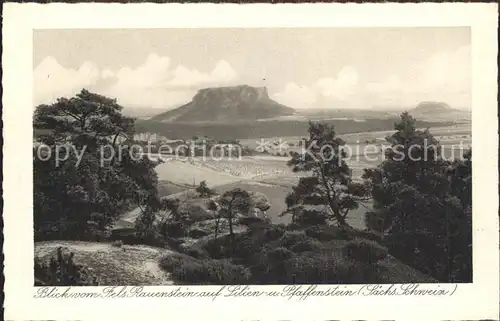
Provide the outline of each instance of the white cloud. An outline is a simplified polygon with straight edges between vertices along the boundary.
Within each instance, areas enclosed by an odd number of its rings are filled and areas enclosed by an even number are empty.
[[[125,106],[144,107],[175,107],[189,100],[199,88],[226,85],[237,79],[237,74],[228,62],[222,60],[216,63],[212,71],[205,73],[182,65],[172,68],[170,58],[151,53],[142,64],[136,68],[124,67],[116,71],[106,68],[101,70],[90,62],[86,62],[77,70],[67,69],[62,66],[52,57],[48,57],[35,68],[35,104],[50,103],[56,98],[63,96],[73,96],[83,88],[98,87],[98,92],[118,99],[119,103]]]
[[[283,104],[289,106],[293,108],[307,108],[313,106],[317,99],[317,93],[309,87],[296,84],[295,82],[288,82],[285,87],[283,91],[280,92],[273,95],[274,99]]]
[[[338,74],[334,77],[329,77],[321,78],[309,86],[301,85],[300,86],[293,82],[289,82],[282,91],[272,96],[280,102],[291,107],[298,108],[321,107],[332,107],[331,102],[343,102],[348,103],[358,91],[358,74],[355,68],[348,66],[340,70]]]
[[[63,67],[52,57],[47,57],[34,69],[34,101],[35,105],[43,103],[50,103],[62,96],[72,96],[79,92],[82,88],[92,86],[99,80],[100,76],[99,69],[92,62],[84,62],[78,70]]]
[[[357,90],[358,80],[358,75],[357,70],[350,66],[346,66],[340,71],[335,78],[323,78],[318,80],[315,85],[318,91],[322,96],[339,100],[348,100],[351,96],[355,94]]]
[[[300,86],[294,83],[288,83],[283,90],[273,96],[277,100],[294,108],[327,107],[338,106],[348,108],[395,107],[407,108],[416,106],[419,102],[428,100],[443,101],[456,108],[465,108],[470,107],[472,100],[471,96],[472,68],[470,46],[465,46],[455,50],[437,53],[424,60],[401,69],[395,74],[390,75],[384,74],[377,81],[365,82],[359,77],[356,69],[351,66],[347,66],[340,70],[336,76],[321,78],[313,83]]]
[[[175,107],[190,100],[197,90],[204,87],[225,85],[235,80],[238,76],[228,62],[224,61],[219,61],[211,72],[206,73],[180,65],[172,70],[169,57],[161,57],[155,54],[151,54],[142,65],[134,69],[126,67],[121,69],[116,75],[118,81],[112,87],[105,91],[108,95],[118,97],[120,104],[137,107],[144,106],[161,108],[162,107]]]
[[[471,101],[472,71],[471,50],[471,46],[464,46],[455,51],[439,53],[433,56],[420,66],[421,76],[419,80],[422,85],[419,91],[430,99],[447,101],[450,105],[460,107],[470,107]]]
[[[443,101],[456,108],[470,107],[471,101],[471,70],[472,68],[470,46],[466,46],[453,51],[439,53],[432,56],[411,68],[409,72],[405,75],[392,75],[387,78],[380,81],[366,84],[364,92],[367,100],[371,101],[373,105],[398,105],[406,107],[414,106],[420,102],[428,100]]]
[[[212,72],[211,71],[210,78],[213,80],[215,80],[223,82],[228,82],[233,80],[237,78],[237,74],[236,73],[228,62],[223,60],[220,60],[216,65]]]
[[[104,79],[106,79],[114,77],[114,73],[109,69],[105,69],[101,71],[101,77]]]

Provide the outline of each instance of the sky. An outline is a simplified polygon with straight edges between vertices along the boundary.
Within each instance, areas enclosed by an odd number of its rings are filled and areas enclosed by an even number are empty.
[[[189,101],[200,88],[240,85],[266,86],[272,99],[294,108],[355,108],[362,109],[407,108],[416,106],[421,101],[444,101],[454,108],[469,109],[471,104],[471,44],[470,29],[465,27],[441,28],[321,28],[223,29],[83,29],[35,30],[33,38],[34,104],[49,103],[60,97],[71,97],[84,88],[116,99],[124,107],[165,109],[177,107]]]

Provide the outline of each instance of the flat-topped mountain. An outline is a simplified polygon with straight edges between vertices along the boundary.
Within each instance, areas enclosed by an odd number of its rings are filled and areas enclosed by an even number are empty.
[[[295,110],[270,99],[266,87],[254,87],[246,85],[200,89],[193,98],[191,102],[172,110],[157,115],[150,120],[169,122],[191,122],[214,121],[238,121],[264,119],[281,116],[292,115]]]

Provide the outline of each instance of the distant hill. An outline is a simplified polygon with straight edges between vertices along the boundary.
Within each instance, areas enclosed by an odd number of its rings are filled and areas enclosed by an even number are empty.
[[[426,112],[434,113],[438,113],[454,111],[455,109],[451,108],[447,103],[441,102],[426,101],[425,102],[421,102],[418,106],[411,110],[411,112],[418,113],[428,113]]]
[[[463,110],[455,109],[451,107],[446,103],[442,102],[427,101],[419,103],[415,108],[409,110],[409,113],[414,117],[421,120],[452,120],[450,121],[469,120],[470,118],[470,112]]]
[[[191,102],[172,110],[160,114],[155,116],[150,120],[165,122],[201,122],[244,121],[262,119],[288,115],[292,115],[295,110],[270,99],[266,87],[253,87],[245,85],[240,86],[209,88],[199,90],[193,98]]]

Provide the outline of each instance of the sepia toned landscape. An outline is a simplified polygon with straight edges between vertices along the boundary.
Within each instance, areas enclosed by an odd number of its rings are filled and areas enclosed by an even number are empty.
[[[356,30],[340,29],[173,30],[39,31],[35,35],[35,94],[33,126],[35,286],[62,285],[322,284],[472,282],[472,141],[470,83],[470,37],[468,28],[403,28],[397,29],[369,28]],[[140,49],[130,49],[127,38],[142,39]],[[341,49],[325,43],[328,38],[344,43]],[[69,55],[76,42],[83,48],[80,54]],[[271,34],[282,39],[273,45]],[[318,79],[309,86],[306,79]],[[47,46],[49,40],[58,45]]]

